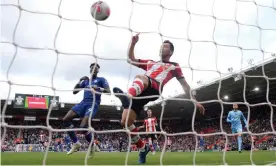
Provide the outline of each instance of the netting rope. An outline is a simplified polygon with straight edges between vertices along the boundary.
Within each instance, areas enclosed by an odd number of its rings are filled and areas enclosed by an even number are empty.
[[[194,71],[209,71],[216,72],[220,75],[219,86],[217,93],[218,100],[210,100],[199,103],[203,104],[215,102],[220,103],[221,107],[220,126],[221,132],[202,134],[197,133],[194,128],[195,124],[196,106],[194,109],[192,120],[192,132],[183,132],[171,134],[164,131],[162,125],[163,118],[166,102],[164,101],[165,97],[162,95],[160,89],[160,96],[139,97],[138,99],[154,97],[160,97],[162,101],[162,108],[160,118],[160,132],[150,132],[150,134],[164,134],[165,140],[160,159],[160,165],[163,165],[163,159],[166,148],[168,136],[189,135],[195,135],[196,144],[193,157],[193,164],[196,165],[196,155],[198,143],[197,136],[207,136],[224,135],[225,139],[225,149],[228,144],[228,136],[234,136],[234,134],[228,134],[223,129],[223,117],[224,109],[223,104],[235,104],[232,102],[225,102],[220,97],[222,77],[223,72],[219,71],[217,64],[218,58],[218,46],[231,47],[239,49],[242,53],[241,64],[243,63],[243,51],[250,50],[261,51],[264,60],[265,53],[272,54],[276,54],[271,52],[265,51],[262,47],[262,31],[267,30],[276,31],[276,29],[263,28],[259,25],[258,18],[259,8],[261,7],[276,10],[275,4],[272,0],[271,6],[261,5],[254,1],[236,0],[235,13],[235,19],[225,19],[216,17],[214,13],[214,5],[216,0],[213,1],[212,8],[212,15],[196,13],[192,12],[189,8],[189,3],[191,0],[186,1],[186,9],[174,9],[165,7],[162,3],[162,0],[158,3],[144,3],[132,0],[131,0],[132,4],[131,13],[129,19],[129,24],[127,28],[118,26],[104,25],[94,20],[74,19],[63,17],[60,11],[62,4],[64,0],[60,0],[58,7],[58,14],[36,11],[27,10],[21,6],[20,0],[17,0],[17,4],[1,4],[1,7],[14,7],[19,9],[19,16],[16,23],[12,38],[13,38],[13,42],[5,41],[1,41],[1,44],[6,44],[13,45],[15,50],[6,74],[6,80],[0,80],[0,82],[6,82],[9,86],[7,99],[3,108],[1,118],[2,118],[1,125],[4,129],[1,143],[5,139],[7,128],[36,129],[44,129],[49,131],[49,138],[52,138],[52,132],[81,131],[85,130],[94,133],[105,133],[124,132],[128,134],[129,140],[129,147],[130,149],[131,141],[130,134],[133,134],[126,128],[126,129],[99,131],[94,129],[89,122],[89,128],[85,129],[76,128],[72,129],[53,129],[49,123],[50,116],[52,109],[52,104],[50,107],[47,115],[46,126],[38,126],[12,125],[5,123],[5,115],[11,91],[11,85],[39,87],[49,88],[53,90],[55,96],[57,91],[70,91],[68,90],[55,89],[53,81],[56,70],[59,60],[59,55],[62,54],[69,56],[73,56],[77,55],[94,57],[95,61],[99,59],[104,60],[118,60],[125,61],[125,58],[105,58],[95,55],[95,45],[98,33],[99,26],[102,26],[110,28],[116,28],[128,30],[131,34],[134,33],[148,34],[146,33],[157,34],[160,36],[160,40],[164,42],[164,38],[179,39],[184,40],[189,42],[191,47],[189,51],[188,66],[181,66],[181,68],[187,68],[192,70],[192,82]],[[34,84],[21,84],[13,82],[9,79],[9,74],[12,66],[17,55],[18,48],[22,49],[45,50],[49,50],[56,53],[56,60],[51,80],[51,86],[47,86]],[[55,34],[54,43],[54,48],[27,47],[21,44],[16,42],[16,34],[21,17],[22,12],[27,12],[33,14],[50,15],[58,17],[60,20],[58,28]],[[96,29],[95,36],[92,48],[92,54],[82,53],[76,53],[61,51],[57,49],[56,44],[57,38],[63,21],[86,22],[94,22],[96,25]],[[264,65],[262,65],[262,76],[253,76],[242,74],[244,81],[243,97],[245,102],[234,102],[237,104],[242,104],[247,106],[248,112],[247,120],[250,121],[250,107],[254,107],[268,104],[271,110],[270,120],[272,132],[253,133],[248,129],[242,134],[249,134],[251,137],[255,135],[276,134],[273,124],[273,106],[276,106],[269,101],[269,80],[276,80],[276,78],[270,78],[266,76],[264,69]],[[132,29],[130,24],[133,13],[133,7],[135,3],[142,5],[148,5],[159,6],[162,10],[162,14],[159,21],[158,32],[149,31],[137,32]],[[183,11],[188,13],[189,17],[187,32],[187,38],[167,36],[161,33],[160,26],[161,28],[161,23],[165,10],[178,11]],[[193,49],[193,44],[198,42],[205,43],[212,43],[216,48],[216,70],[206,70],[193,68],[190,62],[192,47]],[[212,18],[214,21],[214,25],[212,37],[212,41],[196,40],[192,40],[189,35],[191,18],[192,15]],[[267,102],[254,104],[250,104],[247,102],[245,94],[246,90],[246,78],[262,78],[266,80],[267,84],[266,98]],[[238,25],[237,45],[229,45],[216,42],[214,35],[216,28],[216,22],[219,21],[227,21],[234,22]],[[260,34],[259,47],[258,49],[244,48],[239,44],[240,30],[240,25],[258,28]],[[253,3],[255,5],[257,12],[256,25],[239,22],[237,18],[237,2]],[[195,100],[191,99],[166,98],[166,100],[177,100],[194,102],[193,103],[195,107]],[[49,142],[43,161],[43,165],[46,165],[46,161],[50,144]],[[226,157],[226,150],[223,151],[223,164],[227,166]],[[91,142],[85,158],[85,166],[87,163],[89,150],[91,149]],[[253,149],[251,147],[250,158],[251,164],[254,164],[252,156]],[[128,151],[125,160],[125,165],[128,164],[129,149]],[[138,134],[149,134],[149,132],[141,132]],[[129,74],[129,81],[131,76],[131,66]],[[133,64],[137,62],[131,62],[128,58],[128,62]],[[189,94],[193,94],[191,90]],[[91,112],[90,117],[91,119],[92,114]],[[128,113],[127,118],[128,120],[129,115]]]

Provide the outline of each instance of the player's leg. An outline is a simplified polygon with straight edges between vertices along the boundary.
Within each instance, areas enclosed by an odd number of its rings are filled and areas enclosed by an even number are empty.
[[[153,142],[151,136],[148,136],[148,140],[147,141],[150,147],[151,152],[153,152],[154,151],[153,146]]]
[[[146,156],[150,149],[147,143],[146,145],[143,140],[142,140],[138,134],[138,128],[134,125],[134,121],[135,121],[137,116],[136,112],[132,109],[128,110],[129,109],[124,109],[122,116],[121,124],[124,128],[126,124],[128,128],[131,132],[135,132],[132,134],[131,135],[131,142],[136,145],[136,146],[139,150],[139,163],[142,164],[146,162]],[[129,116],[127,121],[127,115],[129,111]],[[136,133],[137,131],[137,135]]]
[[[157,135],[156,138],[153,142],[153,147],[155,153],[157,150],[157,143],[158,145],[157,139]]]
[[[132,109],[129,110],[128,108],[129,106],[129,101],[128,97],[121,95],[116,95],[116,97],[117,97],[121,100],[122,104],[125,109],[123,110],[121,122],[122,127],[125,128],[127,124],[127,128],[132,132],[138,132],[138,128],[134,125],[134,121],[136,120],[137,116],[136,112]],[[131,142],[137,146],[137,148],[142,148],[144,147],[144,143],[141,138],[140,138],[138,134],[131,134]],[[115,93],[119,93],[121,94],[125,93],[120,89],[118,88],[114,88],[113,91]],[[128,120],[127,118],[128,112],[129,114]]]
[[[150,82],[148,77],[144,75],[137,75],[134,80],[132,85],[128,90],[128,95],[134,97],[138,96],[144,92],[147,88],[149,86]],[[122,105],[126,110],[129,106],[129,98],[127,96],[121,95],[116,95],[121,101],[122,103]],[[113,92],[115,93],[119,93],[124,94],[124,92],[119,88],[115,88],[117,87],[113,88]],[[142,108],[144,106],[143,104]]]
[[[235,137],[237,141],[238,146],[238,150],[240,153],[240,145],[241,145],[238,131],[236,128],[232,128],[232,133],[235,134]]]
[[[85,138],[89,145],[91,143],[92,139],[92,135],[91,131],[89,131],[86,130],[81,132],[83,135],[84,133]],[[88,128],[89,116],[90,115],[86,116],[82,119],[80,126],[80,128],[84,128],[86,129]],[[93,157],[94,155],[95,149],[94,144],[93,142],[90,152],[89,157]]]
[[[151,140],[152,144],[151,142],[152,146],[151,144],[152,148],[151,146],[152,154],[154,155],[156,151],[155,145],[157,141],[157,136],[154,134],[152,134],[151,136]]]
[[[201,142],[200,147],[200,152],[203,152],[204,150],[204,146]]]
[[[81,102],[82,103],[77,104],[73,107],[72,108],[65,116],[62,120],[63,120],[63,124],[65,128],[69,129],[74,128],[74,125],[72,124],[72,120],[77,117],[83,117],[84,115],[84,109],[85,103]],[[69,131],[68,134],[71,139],[73,142],[73,144],[70,150],[67,154],[69,155],[79,150],[81,145],[76,135],[75,131]]]
[[[240,127],[238,130],[237,128],[237,137],[238,145],[238,149],[239,153],[241,153],[242,145],[242,138],[241,134],[242,130]]]
[[[124,127],[127,126],[128,129],[132,132],[138,132],[138,130],[134,124],[134,122],[142,109],[149,101],[153,101],[157,99],[157,97],[155,98],[141,99],[134,99],[133,98],[131,107],[129,110],[129,102],[130,104],[128,97],[124,95],[116,95],[121,101],[124,108],[125,108],[122,115],[121,125]],[[148,77],[146,76],[136,76],[136,79],[134,80],[133,84],[129,89],[127,94],[133,97],[136,96],[144,96],[159,95],[159,92],[151,87],[151,83]],[[145,163],[146,161],[146,156],[150,149],[149,148],[148,144],[145,144],[139,136],[138,134],[131,134],[131,141],[136,145],[140,152],[139,153],[139,162],[141,163]],[[118,88],[114,88],[113,91],[115,93],[123,93],[123,91]],[[127,117],[128,113],[129,115],[128,120]]]
[[[142,148],[144,147],[144,143],[138,134],[138,129],[134,124],[135,119],[136,121],[137,116],[135,111],[131,109],[130,110],[126,109],[124,109],[122,116],[121,123],[122,127],[125,127],[127,124],[127,128],[132,132],[136,132],[133,134],[131,134],[131,142],[137,146],[137,148]],[[127,120],[127,117],[129,111],[129,116]],[[137,131],[137,135],[136,133]]]
[[[63,126],[67,129],[71,129],[75,126],[72,124],[72,120],[77,117],[77,116],[76,112],[75,112],[71,110],[70,111],[69,110],[65,116],[64,116],[62,120],[63,122]],[[68,134],[73,143],[77,143],[78,141],[76,134],[74,131],[68,131]]]
[[[132,96],[133,97],[135,97],[139,95],[145,90],[146,90],[149,84],[149,78],[147,76],[143,75],[137,75],[134,80],[132,85],[128,90],[128,94]]]
[[[91,113],[91,118],[94,118],[96,114],[98,111],[98,109],[99,103],[95,103],[94,105],[91,105],[91,103],[87,103],[84,108],[86,110],[85,113],[85,114],[81,122],[80,127],[81,128],[87,129],[88,127],[88,123],[92,120],[90,119],[90,115]],[[96,152],[96,146],[93,140],[92,139],[92,135],[91,131],[88,131],[86,130],[82,132],[85,136],[85,138],[89,144],[90,144],[92,140],[92,146],[90,152],[89,157],[93,157],[94,155],[95,150]]]

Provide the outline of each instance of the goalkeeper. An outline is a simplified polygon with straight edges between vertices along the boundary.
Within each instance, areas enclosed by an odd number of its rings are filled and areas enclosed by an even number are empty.
[[[63,119],[63,124],[65,128],[73,128],[72,120],[77,117],[81,117],[82,119],[80,126],[80,128],[87,128],[88,126],[89,118],[91,111],[92,113],[92,117],[93,119],[96,114],[101,101],[101,94],[94,93],[90,88],[94,88],[93,89],[98,92],[103,92],[110,93],[110,90],[109,85],[106,79],[102,77],[98,77],[97,75],[99,71],[100,67],[98,64],[92,63],[90,66],[90,72],[92,75],[92,79],[90,79],[86,76],[82,77],[79,82],[75,85],[74,89],[73,94],[77,94],[80,91],[79,88],[89,88],[84,90],[83,100],[80,103],[73,106],[71,110],[67,113]],[[73,153],[79,149],[81,145],[79,142],[75,132],[73,131],[69,131],[68,134],[71,139],[73,142],[73,144],[70,151],[67,153],[68,155]],[[87,131],[85,131],[81,132],[85,135],[86,140],[90,143],[92,140],[92,136],[91,132]],[[91,148],[90,157],[92,157],[94,151],[95,151],[96,146],[93,142],[93,147]]]
[[[190,98],[195,99],[194,96],[190,96],[190,87],[186,81],[184,77],[180,68],[179,64],[169,61],[174,51],[174,47],[172,43],[168,40],[164,41],[161,50],[161,62],[157,62],[149,60],[136,59],[134,53],[134,48],[139,38],[139,34],[134,36],[133,35],[132,39],[128,54],[128,58],[135,63],[133,65],[145,70],[147,72],[143,75],[137,75],[134,80],[132,86],[128,90],[127,96],[121,95],[116,95],[121,101],[124,108],[122,115],[121,124],[124,128],[126,123],[129,130],[133,132],[138,132],[138,128],[134,126],[134,122],[139,115],[141,110],[143,110],[144,105],[151,101],[157,100],[160,95],[159,92],[159,88],[162,91],[165,84],[170,80],[175,77],[179,81],[183,88],[185,92]],[[140,149],[139,156],[139,163],[146,163],[146,156],[150,149],[148,144],[145,144],[137,134],[131,135],[132,142]],[[133,99],[132,102],[131,109],[129,110],[129,97],[137,97],[154,96],[154,97],[143,99]],[[205,110],[203,106],[196,101],[196,106],[200,111],[203,115]],[[124,93],[120,88],[114,88],[113,91],[115,93]],[[127,115],[129,111],[129,117],[127,122]],[[144,63],[142,64],[136,64],[138,63]]]
[[[230,122],[231,124],[232,133],[237,133],[238,139],[238,149],[239,153],[241,153],[242,141],[241,132],[242,134],[242,127],[241,118],[242,118],[245,124],[246,129],[247,127],[247,121],[243,114],[239,109],[238,111],[238,106],[237,104],[233,104],[233,110],[229,112],[227,118],[227,122]]]

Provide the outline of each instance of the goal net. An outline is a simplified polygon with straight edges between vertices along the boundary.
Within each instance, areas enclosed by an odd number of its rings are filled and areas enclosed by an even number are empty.
[[[154,108],[159,116],[160,131],[151,133],[162,135],[160,165],[172,163],[163,163],[169,140],[174,137],[188,143],[178,150],[193,152],[192,161],[194,165],[198,164],[196,160],[199,149],[199,136],[210,142],[210,150],[216,144],[222,152],[222,164],[228,164],[226,159],[234,134],[230,131],[230,127],[225,125],[226,121],[225,117],[234,103],[241,104],[249,126],[243,133],[250,142],[250,164],[254,164],[254,138],[256,137],[260,140],[265,136],[270,136],[275,142],[275,117],[273,113],[276,107],[275,98],[275,64],[268,69],[264,66],[275,61],[276,45],[276,0],[165,0],[126,0],[122,1],[106,0],[111,9],[110,18],[102,22],[93,20],[90,14],[90,6],[97,1],[81,0],[58,0],[54,1],[42,0],[2,0],[1,5],[3,16],[1,20],[2,30],[1,41],[2,55],[1,84],[5,86],[5,101],[1,114],[2,144],[9,129],[40,129],[47,130],[51,139],[54,132],[79,131],[84,130],[79,128],[69,129],[57,129],[52,127],[50,121],[52,111],[52,104],[47,112],[46,125],[12,125],[5,120],[9,99],[13,97],[13,89],[36,93],[41,92],[46,89],[56,96],[60,96],[69,91],[72,85],[64,82],[70,82],[80,76],[78,71],[85,71],[85,65],[95,62],[101,65],[103,75],[106,75],[111,87],[120,87],[126,91],[135,75],[144,73],[128,64],[127,52],[132,35],[140,33],[140,40],[135,49],[137,58],[160,61],[159,52],[161,43],[168,39],[174,44],[175,48],[172,60],[179,63],[187,81],[192,87],[190,94],[195,95],[197,99],[206,109],[206,117],[198,115],[195,105],[195,101],[186,97],[180,84],[175,80],[168,83],[157,101],[151,102],[144,108]],[[185,119],[190,125],[190,129],[170,133],[165,126],[171,122],[163,120],[173,118],[174,111],[191,115],[189,119]],[[259,130],[254,127],[251,112],[264,107],[269,113],[266,117],[265,129]],[[89,123],[88,130],[95,134],[123,132],[128,135],[128,146],[131,146],[130,136],[131,132],[125,129],[109,130],[97,130]],[[217,129],[203,132],[204,123],[200,121],[205,118],[210,119],[215,114]],[[261,100],[254,94],[247,94],[252,91],[262,91]],[[50,144],[48,144],[42,164],[46,164]],[[88,157],[91,144],[85,150],[87,151],[84,163],[88,165]],[[234,80],[232,85],[223,83],[232,76]],[[125,159],[125,164],[128,165],[130,152],[128,149]],[[249,72],[257,70],[262,71],[255,75]],[[19,72],[32,73],[23,77]],[[140,132],[140,135],[151,134],[147,132]],[[72,98],[64,94],[65,100]],[[252,87],[254,81],[256,82],[256,87]],[[181,142],[175,146],[182,146]],[[267,164],[274,163],[270,160]],[[235,86],[235,82],[241,86]],[[259,118],[254,116],[254,120]],[[265,73],[269,70],[269,74]],[[204,90],[206,86],[208,90]],[[215,108],[219,110],[211,110]],[[199,164],[207,164],[203,162]]]

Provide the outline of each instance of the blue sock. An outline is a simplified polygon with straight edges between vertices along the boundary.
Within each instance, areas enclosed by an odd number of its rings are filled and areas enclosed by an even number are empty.
[[[238,136],[238,151],[241,151],[242,141],[242,137],[240,136]]]
[[[68,131],[68,134],[70,138],[73,142],[74,143],[78,142],[78,139],[74,131]],[[64,125],[65,128],[69,129],[74,127],[72,123],[70,122],[65,122]]]

